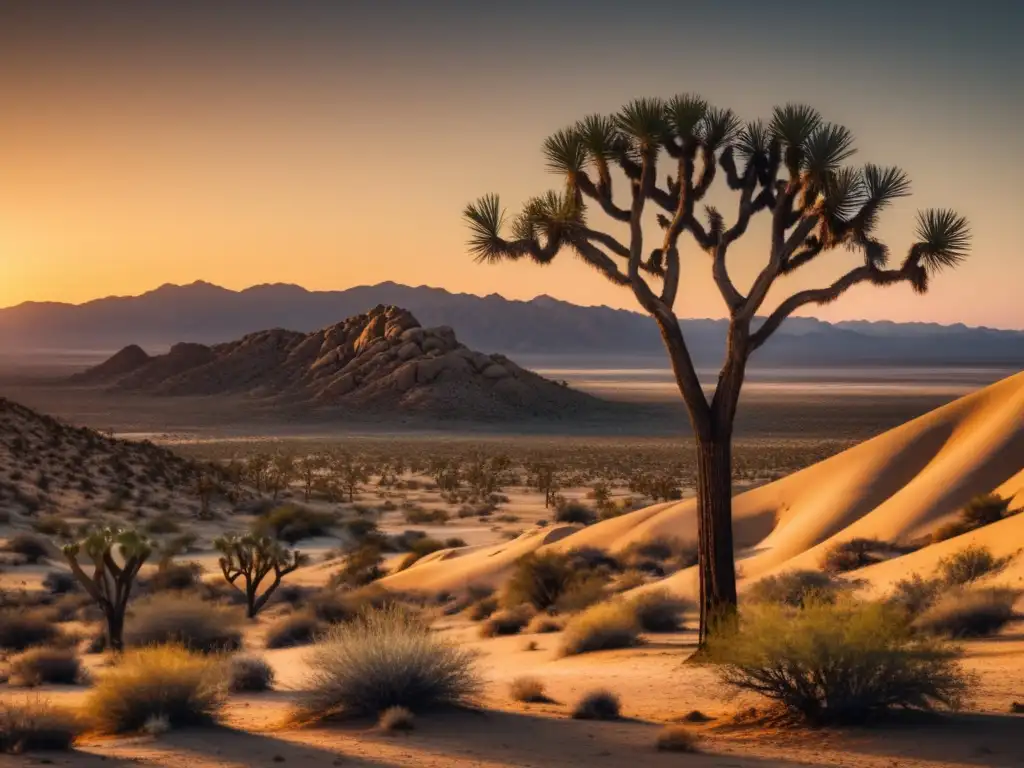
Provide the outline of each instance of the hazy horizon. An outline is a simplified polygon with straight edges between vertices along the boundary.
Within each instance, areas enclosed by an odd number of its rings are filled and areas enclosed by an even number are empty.
[[[940,274],[926,297],[907,287],[856,287],[836,303],[806,313],[827,321],[867,319],[1024,329],[1019,293],[1024,270],[1012,223],[1022,198],[1012,169],[1024,167],[1024,102],[1016,98],[1024,65],[1024,6],[1009,1],[988,3],[984,13],[951,0],[934,1],[926,11],[880,0],[823,6],[802,0],[767,5],[744,0],[725,5],[641,0],[616,9],[572,0],[553,6],[532,1],[499,6],[455,1],[430,4],[383,0],[375,3],[4,3],[0,7],[0,84],[8,98],[0,131],[0,256],[4,264],[0,307],[31,300],[80,302],[112,295],[136,295],[161,284],[203,280],[232,289],[279,281],[321,290],[387,281],[524,300],[543,294],[575,303],[637,310],[633,297],[566,254],[544,270],[531,264],[475,265],[467,254],[461,209],[480,194],[498,192],[511,213],[527,198],[559,183],[545,172],[540,146],[545,136],[590,112],[611,113],[633,97],[694,91],[748,119],[769,116],[773,104],[805,100],[855,133],[858,163],[900,164],[911,176],[914,195],[885,211],[879,231],[898,260],[910,244],[916,209],[951,206],[970,220],[974,236],[970,260],[955,272]],[[678,311],[682,317],[724,317],[705,254],[687,243]],[[782,282],[768,308],[785,293],[829,282],[856,258],[839,251]],[[754,226],[730,257],[735,279],[744,289],[762,262],[764,231]],[[733,194],[715,198],[729,221],[735,216]]]
[[[258,288],[279,286],[298,288],[308,292],[339,292],[389,283],[396,283],[407,287],[446,291],[452,294],[472,295],[483,299],[493,295],[505,300],[528,302],[546,297],[566,301],[549,293],[544,293],[518,298],[505,296],[500,290],[485,294],[468,291],[457,291],[438,285],[412,285],[393,280],[383,280],[372,283],[364,283],[338,288],[325,288],[315,289],[294,282],[280,281],[269,283],[256,283],[238,288],[232,288],[198,279],[187,283],[163,283],[135,294],[112,294],[89,297],[80,301],[28,300],[15,304],[0,306],[0,311],[17,308],[27,304],[39,304],[56,303],[74,306],[82,306],[98,301],[113,299],[137,298],[167,288],[187,288],[199,283],[238,293]],[[874,318],[854,317],[835,319],[826,319],[813,314],[800,315],[807,319],[814,319],[833,324],[845,322],[882,322],[938,324],[942,326],[965,325],[970,328],[981,328],[993,330],[1024,331],[1024,326],[1012,327],[967,324],[959,322],[942,323],[937,321],[919,320],[894,321],[886,318]],[[638,307],[623,307],[604,304],[580,304],[576,302],[568,302],[578,306],[624,310],[643,315],[643,310]],[[695,320],[725,320],[720,317],[694,316],[680,316],[680,321]]]

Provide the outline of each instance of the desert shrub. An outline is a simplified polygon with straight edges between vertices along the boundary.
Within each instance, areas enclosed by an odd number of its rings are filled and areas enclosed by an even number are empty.
[[[960,512],[958,518],[940,527],[932,536],[932,541],[936,542],[946,540],[999,521],[1010,514],[1009,507],[1010,500],[995,494],[984,494],[970,500]]]
[[[793,570],[762,578],[751,585],[745,596],[750,603],[771,603],[794,607],[799,607],[810,601],[833,601],[842,589],[848,588],[848,584],[836,579],[828,573],[811,570]]]
[[[181,646],[165,645],[126,651],[116,664],[99,677],[86,701],[86,707],[94,719],[94,725],[99,732],[115,734],[140,731],[152,718],[165,718],[171,728],[210,724],[215,720],[224,702],[227,682],[223,663],[215,658],[191,652]]]
[[[545,693],[544,683],[535,677],[517,677],[510,685],[510,695],[513,700],[525,703],[549,703],[551,700]]]
[[[268,628],[265,638],[265,646],[269,649],[277,649],[309,644],[324,631],[325,625],[317,619],[315,615],[307,613],[296,613],[277,620]]]
[[[620,555],[620,559],[624,566],[645,572],[662,575],[692,566],[697,563],[697,548],[694,542],[681,539],[677,537],[661,536],[646,540],[633,542],[624,549]]]
[[[358,587],[368,585],[386,574],[382,567],[383,559],[380,547],[372,543],[368,543],[360,546],[349,553],[342,568],[330,578],[330,586],[339,586]]]
[[[146,521],[143,527],[146,532],[152,535],[162,535],[179,533],[181,529],[180,523],[172,516],[168,514],[160,514]]]
[[[608,595],[608,579],[598,571],[591,573],[576,571],[577,575],[556,601],[554,607],[557,612],[566,614],[578,612],[606,599]]]
[[[72,649],[41,647],[27,650],[13,657],[8,664],[8,680],[11,685],[29,687],[50,684],[72,685],[82,681],[83,671],[77,655]]]
[[[718,670],[725,682],[741,690],[752,691],[779,702],[789,711],[813,723],[859,722],[890,708],[930,709],[936,706],[959,707],[966,696],[971,679],[960,669],[955,651],[937,641],[916,639],[901,612],[883,603],[861,603],[848,599],[832,603],[810,600],[799,611],[777,604],[761,604],[744,611],[738,629],[711,634],[708,657],[719,664]]]
[[[916,573],[911,576],[900,580],[893,585],[893,589],[887,600],[892,605],[901,610],[910,620],[918,616],[933,604],[943,589],[943,583],[936,579],[925,579]]]
[[[612,573],[622,571],[622,566],[618,559],[610,554],[606,550],[596,547],[576,547],[567,553],[572,568],[584,571],[597,571],[605,573]]]
[[[46,700],[34,698],[20,702],[0,701],[0,754],[21,754],[38,751],[61,751],[70,749],[81,729],[78,719],[71,711],[54,707]]]
[[[50,549],[45,539],[27,533],[18,533],[11,537],[5,545],[5,551],[22,556],[28,564],[37,564],[42,560],[48,557],[50,553]]]
[[[42,586],[48,590],[53,594],[63,594],[79,590],[79,583],[71,573],[63,571],[49,571],[42,582]]]
[[[1011,558],[995,558],[989,549],[979,546],[971,546],[940,560],[938,567],[938,576],[948,586],[963,586],[979,579],[987,575],[999,572],[1008,564]]]
[[[237,612],[225,607],[203,602],[190,597],[164,594],[141,601],[133,608],[124,633],[125,645],[135,647],[165,644],[181,645],[195,652],[208,653],[238,650],[242,643],[241,618]]]
[[[891,544],[876,539],[864,538],[856,538],[835,544],[826,551],[822,564],[823,569],[834,574],[852,571],[883,561],[900,550]]]
[[[409,509],[404,512],[406,521],[410,524],[417,525],[444,525],[450,518],[449,513],[442,509]]]
[[[382,712],[378,721],[378,726],[381,730],[390,732],[399,731],[410,731],[415,729],[415,715],[408,709],[401,706],[392,706]]]
[[[351,620],[364,610],[380,608],[394,601],[393,596],[386,590],[378,586],[372,584],[351,590],[334,589],[321,591],[310,599],[310,608],[318,620],[328,623],[338,623]]]
[[[529,634],[538,634],[553,633],[561,631],[564,625],[563,621],[557,617],[544,613],[539,613],[532,618],[525,628],[525,632]]]
[[[273,669],[263,658],[252,656],[235,656],[230,661],[228,671],[228,687],[231,692],[239,693],[248,692],[263,692],[272,688],[275,676]]]
[[[199,563],[177,563],[166,560],[160,567],[141,582],[140,586],[148,592],[173,591],[180,591],[195,588],[201,583],[203,568]]]
[[[57,641],[60,632],[39,612],[8,609],[0,610],[0,650],[19,652],[33,646],[47,645]]]
[[[529,622],[533,614],[532,609],[526,605],[521,605],[514,608],[505,609],[494,613],[481,625],[479,633],[481,637],[488,638],[498,636],[504,636],[518,634]]]
[[[606,689],[599,689],[586,693],[575,705],[571,714],[573,719],[594,720],[615,720],[620,718],[620,702],[618,696]]]
[[[570,524],[578,524],[586,526],[593,524],[597,521],[597,516],[596,512],[586,505],[579,502],[569,501],[558,506],[556,510],[554,520],[559,523]]]
[[[688,753],[698,752],[697,739],[691,730],[681,725],[669,725],[660,731],[656,739],[656,747],[657,751]]]
[[[642,593],[629,600],[629,604],[642,631],[647,632],[676,632],[683,628],[683,614],[692,608],[691,604],[687,601],[674,595],[665,589],[658,589]]]
[[[1004,588],[970,589],[959,588],[949,592],[941,597],[914,621],[914,627],[926,632],[957,638],[989,636],[995,634],[1014,618],[1014,605],[1018,596],[1016,591]]]
[[[293,544],[300,540],[317,536],[328,536],[332,526],[337,523],[337,517],[334,513],[315,510],[293,504],[286,504],[267,511],[253,523],[253,532],[259,536],[269,536]]]
[[[471,604],[467,610],[467,615],[470,620],[475,621],[480,621],[489,617],[497,611],[499,605],[497,597],[489,596],[480,599]]]
[[[562,640],[561,655],[572,655],[603,650],[631,647],[639,644],[640,627],[633,610],[625,602],[615,601],[595,605],[570,620],[565,627]]]
[[[352,622],[332,626],[314,647],[310,659],[311,676],[298,704],[306,716],[322,718],[335,714],[374,716],[391,707],[400,706],[419,713],[442,705],[462,705],[470,703],[480,691],[480,682],[475,665],[475,655],[439,637],[416,617],[394,605],[380,610],[367,612]]]
[[[502,598],[503,604],[511,608],[521,604],[529,604],[538,610],[545,610],[554,606],[557,601],[567,590],[577,577],[570,565],[567,555],[551,552],[542,554],[532,553],[518,560],[506,585]]]

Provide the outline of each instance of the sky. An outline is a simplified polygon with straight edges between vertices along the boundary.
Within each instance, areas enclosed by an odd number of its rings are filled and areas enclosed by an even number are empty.
[[[1024,160],[1024,5],[1016,0],[805,2],[647,0],[519,2],[300,2],[0,2],[0,307],[31,300],[76,302],[202,280],[237,289],[260,283],[287,282],[321,290],[388,281],[524,299],[543,293],[581,304],[636,308],[635,299],[566,253],[546,267],[525,263],[479,266],[468,256],[462,208],[483,193],[499,192],[511,215],[526,198],[560,185],[545,169],[540,146],[547,135],[591,112],[612,113],[631,98],[695,92],[747,119],[769,118],[773,104],[807,102],[857,135],[857,161],[902,166],[914,181],[914,195],[887,210],[880,231],[897,256],[910,247],[916,209],[950,206],[969,218],[974,236],[971,257],[958,271],[940,275],[924,298],[903,287],[853,289],[836,303],[807,312],[824,319],[893,319],[1024,328],[1024,260],[1018,231],[1024,196],[1019,179]],[[687,317],[722,317],[726,309],[711,280],[708,256],[688,245],[677,314]],[[826,284],[857,262],[839,251],[779,283],[767,306],[794,290]],[[765,261],[766,231],[754,226],[729,255],[735,280],[744,289]],[[729,220],[736,215],[729,190],[714,197]]]

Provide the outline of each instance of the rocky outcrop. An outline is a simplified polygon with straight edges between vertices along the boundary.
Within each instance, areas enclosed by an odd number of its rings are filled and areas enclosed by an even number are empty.
[[[202,395],[243,394],[318,408],[347,408],[364,412],[416,412],[434,416],[490,420],[536,416],[551,417],[575,415],[602,402],[521,368],[505,356],[474,351],[459,342],[451,327],[423,328],[411,313],[396,306],[382,306],[310,334],[277,329],[250,334],[234,342],[209,347],[195,344],[178,344],[166,355],[151,358],[123,373],[111,360],[83,374],[79,381],[98,382],[114,388],[166,395]]]

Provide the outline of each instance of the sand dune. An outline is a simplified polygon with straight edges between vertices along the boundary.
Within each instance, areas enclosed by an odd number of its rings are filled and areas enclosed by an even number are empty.
[[[925,536],[953,515],[973,496],[994,491],[1013,498],[1012,508],[1024,507],[1024,375],[1023,371],[785,478],[739,495],[734,501],[734,527],[742,585],[780,569],[818,566],[825,549],[839,542],[859,537],[905,542]],[[458,591],[473,583],[498,584],[518,557],[538,549],[568,550],[579,546],[594,546],[617,552],[635,542],[665,535],[693,539],[696,531],[695,504],[692,500],[656,505],[567,534],[564,527],[528,534],[507,544],[473,550],[447,551],[383,581],[394,589]],[[930,571],[944,554],[975,541],[991,546],[996,554],[1008,554],[1024,545],[1024,515],[860,572],[879,586],[916,571]],[[691,570],[678,573],[660,583],[682,593],[693,593],[696,574]]]

